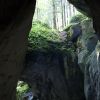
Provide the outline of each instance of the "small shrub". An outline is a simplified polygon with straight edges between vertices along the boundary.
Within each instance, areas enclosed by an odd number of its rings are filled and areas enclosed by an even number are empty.
[[[48,49],[49,47],[49,41],[56,42],[60,41],[60,39],[59,35],[58,35],[56,30],[52,30],[49,26],[43,23],[39,22],[33,22],[33,25],[30,33],[29,36],[28,41],[29,39],[29,47],[34,50],[41,49]]]
[[[85,15],[81,14],[76,14],[78,15],[73,16],[70,21],[70,24],[75,23],[81,23],[81,21],[87,18]]]
[[[33,25],[29,35],[28,41],[29,39],[28,50],[32,51],[30,50],[37,51],[50,52],[54,52],[58,53],[56,52],[61,52],[66,53],[68,50],[68,52],[72,50],[69,50],[66,42],[64,43],[63,41],[62,43],[59,35],[57,31],[56,30],[52,30],[49,26],[43,23],[36,21],[38,22],[33,22]]]
[[[17,97],[17,100],[21,100],[21,97],[26,93],[30,91],[30,89],[28,85],[29,84],[24,83],[26,82],[20,81],[19,81],[17,85],[16,91],[17,89],[17,95],[16,93]]]

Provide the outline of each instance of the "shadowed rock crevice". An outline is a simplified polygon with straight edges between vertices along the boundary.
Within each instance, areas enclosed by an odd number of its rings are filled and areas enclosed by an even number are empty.
[[[85,100],[84,94],[83,81],[83,75],[78,66],[77,62],[77,58],[74,59],[75,61],[72,60],[71,54],[67,55],[65,55],[62,53],[51,52],[47,53],[45,52],[41,52],[37,51],[39,52],[29,52],[26,57],[26,68],[23,73],[21,77],[21,80],[27,82],[32,88],[34,92],[38,91],[37,94],[39,99],[42,100],[77,100]],[[33,87],[35,86],[36,88]]]

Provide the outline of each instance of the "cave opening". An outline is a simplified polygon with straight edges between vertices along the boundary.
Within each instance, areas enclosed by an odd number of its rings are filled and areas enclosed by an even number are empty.
[[[29,34],[28,41],[28,47],[25,62],[25,68],[23,72],[22,73],[20,80],[24,81],[30,84],[30,89],[28,86],[25,91],[23,88],[25,88],[20,86],[19,91],[20,97],[17,95],[19,99],[18,100],[23,97],[23,95],[27,97],[28,98],[24,100],[77,100],[85,100],[84,89],[84,78],[83,69],[85,68],[80,68],[80,66],[78,63],[78,53],[82,51],[83,45],[81,39],[82,41],[82,32],[84,29],[86,33],[87,32],[86,27],[86,25],[91,23],[91,19],[81,13],[72,5],[66,0],[44,0],[37,0],[37,2],[34,17],[33,16],[32,28]],[[86,21],[85,25],[85,29],[82,25]],[[91,34],[92,32],[92,26],[90,26]],[[34,92],[32,91],[36,91],[36,95],[34,97]],[[30,96],[30,92],[32,92],[32,99]],[[19,80],[17,87],[18,89],[19,85],[20,81]],[[21,82],[25,85],[27,84],[25,83]],[[22,90],[20,93],[20,89],[22,89]],[[31,91],[26,91],[27,89]]]

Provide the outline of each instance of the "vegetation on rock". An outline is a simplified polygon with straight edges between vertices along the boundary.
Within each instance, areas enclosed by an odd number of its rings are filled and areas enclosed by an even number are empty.
[[[28,41],[29,39],[29,49],[36,50],[42,50],[49,49],[50,48],[49,43],[50,41],[57,42],[61,39],[60,38],[59,35],[58,35],[56,30],[52,30],[48,25],[40,22],[33,22],[33,25],[29,35]]]
[[[27,83],[20,81],[19,81],[17,87],[16,91],[17,89],[17,95],[16,93],[17,97],[17,100],[21,100],[21,97],[26,93],[30,91],[30,89]]]
[[[77,27],[79,24],[80,23],[85,19],[86,19],[86,17],[82,15],[77,15],[75,16],[71,19],[70,24],[66,29],[63,30],[66,31],[67,35],[66,39],[63,43],[61,40],[60,35],[59,35],[57,30],[53,30],[46,24],[38,21],[34,22],[33,22],[31,31],[30,32],[28,39],[29,43],[28,44],[28,52],[30,51],[35,52],[39,52],[37,51],[41,52],[54,53],[54,54],[57,53],[61,53],[68,56],[68,54],[70,58],[71,57],[74,62],[75,56],[76,58],[76,53],[75,51],[76,49],[74,45],[72,44],[69,45],[69,40],[70,42],[73,32],[73,27]],[[30,89],[26,83],[21,83],[19,84],[18,82],[17,91],[17,96],[19,97],[28,92]]]
[[[29,40],[28,50],[39,51],[48,52],[52,52],[50,51],[55,52],[55,51],[57,52],[61,51],[66,52],[66,50],[69,51],[71,51],[71,49],[67,48],[67,44],[63,42],[61,42],[61,39],[58,33],[58,31],[54,30],[51,29],[48,25],[37,21],[38,22],[33,22],[33,25],[30,33],[29,36],[28,40]]]

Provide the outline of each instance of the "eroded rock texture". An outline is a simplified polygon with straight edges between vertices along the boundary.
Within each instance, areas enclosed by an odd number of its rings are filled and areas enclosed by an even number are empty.
[[[71,54],[65,55],[63,53],[55,52],[48,52],[46,53],[38,51],[39,52],[29,52],[26,57],[26,68],[23,73],[21,77],[21,81],[22,80],[28,83],[33,89],[33,93],[36,93],[38,96],[39,100],[85,100],[84,92],[84,88],[83,75],[78,66],[77,61],[77,57],[73,58]]]
[[[23,62],[24,60],[27,43],[28,34],[30,30],[31,26],[32,19],[34,11],[35,5],[35,0],[0,0],[0,100],[13,100],[17,99],[15,97],[16,93],[15,92],[16,89],[17,81],[23,68]]]
[[[82,31],[83,33],[81,38],[82,46],[83,47],[79,54],[78,55],[78,62],[82,71],[83,71],[84,75],[84,88],[85,92],[86,100],[100,100],[100,88],[99,90],[100,84],[100,68],[99,70],[100,64],[100,59],[99,55],[100,49],[100,45],[98,41],[97,35],[95,34],[94,33],[93,27],[92,24],[92,20],[84,20],[82,23],[82,27],[84,27],[84,29]]]
[[[89,10],[91,18],[93,18],[93,26],[95,30],[95,33],[98,35],[91,34],[88,36],[92,36],[90,37],[86,40],[85,40],[84,44],[86,44],[84,50],[81,51],[79,55],[79,64],[81,64],[81,67],[85,75],[85,91],[86,99],[89,100],[100,100],[100,89],[99,91],[100,84],[99,80],[100,76],[100,68],[99,70],[100,64],[99,65],[100,61],[99,55],[100,49],[100,48],[99,44],[100,46],[98,39],[99,41],[100,39],[100,4],[99,0],[90,0],[92,1],[88,0],[68,0],[77,8],[84,12],[84,11],[88,14],[89,14],[88,12]],[[80,6],[80,9],[78,4],[80,4],[81,8]],[[88,8],[90,9],[86,11],[87,8]],[[81,7],[84,6],[83,9]],[[86,31],[87,36],[88,34]],[[88,26],[89,27],[91,24]],[[97,43],[98,40],[98,44]],[[85,67],[82,67],[83,66]]]

